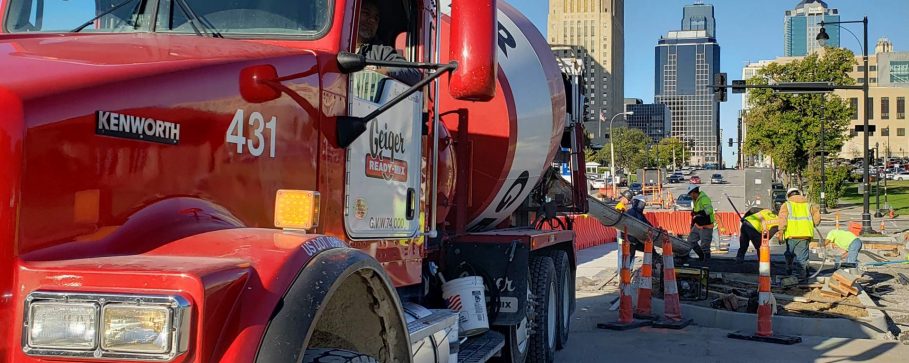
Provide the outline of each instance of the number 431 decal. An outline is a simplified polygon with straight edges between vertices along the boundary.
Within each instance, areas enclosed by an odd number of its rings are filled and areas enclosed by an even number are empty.
[[[236,144],[236,152],[241,155],[246,147],[251,155],[258,157],[262,155],[267,143],[269,147],[269,157],[275,157],[275,137],[277,118],[273,116],[267,123],[261,113],[257,112],[250,113],[248,119],[245,117],[245,113],[243,109],[238,109],[235,114],[226,134],[226,142],[229,144]],[[251,137],[247,138],[244,129],[244,125],[248,125],[252,131]],[[264,134],[265,129],[268,129],[268,135]]]

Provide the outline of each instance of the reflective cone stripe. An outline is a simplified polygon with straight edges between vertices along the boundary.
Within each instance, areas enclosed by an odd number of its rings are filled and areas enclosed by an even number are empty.
[[[624,240],[622,244],[622,264],[620,274],[621,278],[620,295],[619,323],[624,324],[632,323],[633,319],[631,287],[630,255],[630,241]]]
[[[759,265],[760,263],[759,274],[758,319],[756,336],[772,336],[772,306],[771,301],[772,299],[770,277],[770,251],[769,240],[766,229],[764,229],[759,254]]]
[[[643,263],[641,269],[641,283],[638,290],[638,303],[636,309],[636,313],[642,315],[652,315],[652,309],[651,299],[652,295],[652,260],[653,242],[652,237],[648,235],[644,245],[644,252]]]
[[[678,321],[682,319],[680,308],[680,303],[676,281],[673,257],[672,244],[668,237],[664,236],[663,246],[664,284],[664,316],[667,320]]]

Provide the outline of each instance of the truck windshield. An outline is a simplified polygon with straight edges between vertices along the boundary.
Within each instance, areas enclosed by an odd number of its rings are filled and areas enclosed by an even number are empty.
[[[10,0],[4,23],[5,30],[12,33],[35,32],[68,32],[100,14],[110,11],[86,27],[80,32],[162,32],[196,34],[192,23],[177,1],[170,0]],[[186,4],[205,27],[226,36],[294,35],[314,38],[327,28],[331,12],[331,0],[185,0]],[[124,5],[112,11],[117,5]]]

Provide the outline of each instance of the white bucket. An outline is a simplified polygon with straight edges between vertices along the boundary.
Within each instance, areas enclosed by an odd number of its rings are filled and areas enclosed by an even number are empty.
[[[468,276],[446,282],[442,287],[443,292],[442,296],[450,309],[459,313],[459,320],[458,325],[459,335],[466,336],[472,336],[484,333],[489,330],[489,323],[486,310],[483,279],[477,276]]]

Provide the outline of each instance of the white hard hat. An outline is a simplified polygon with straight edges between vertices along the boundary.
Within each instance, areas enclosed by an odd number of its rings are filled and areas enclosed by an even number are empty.
[[[642,195],[638,195],[632,198],[634,199],[631,200],[638,200],[644,202],[646,202],[646,198]]]
[[[800,194],[800,192],[798,188],[789,188],[787,191],[787,197],[792,195],[794,193]]]

